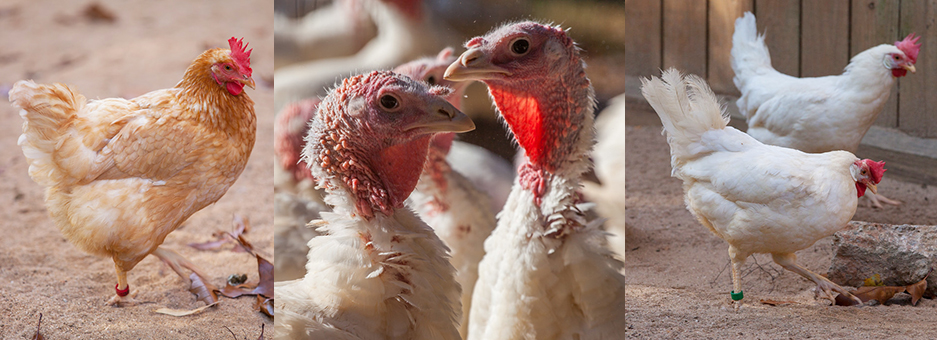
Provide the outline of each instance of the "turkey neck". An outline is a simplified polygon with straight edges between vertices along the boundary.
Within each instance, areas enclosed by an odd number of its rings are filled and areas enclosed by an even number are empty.
[[[558,176],[577,184],[579,179],[588,166],[588,150],[593,145],[594,101],[594,92],[590,82],[586,76],[581,62],[578,58],[570,63],[576,65],[574,69],[559,78],[537,77],[522,81],[513,80],[509,82],[487,81],[490,92],[500,112],[514,134],[518,143],[526,152],[527,160],[519,171],[520,184],[526,189],[533,191],[538,198],[544,194],[545,187],[552,182],[551,177]]]

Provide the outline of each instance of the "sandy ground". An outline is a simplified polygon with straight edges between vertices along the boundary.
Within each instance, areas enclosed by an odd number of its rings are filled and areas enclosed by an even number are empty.
[[[937,338],[933,325],[937,320],[937,300],[922,299],[917,306],[911,306],[909,296],[884,305],[861,307],[836,307],[821,299],[814,299],[815,284],[773,263],[769,255],[761,254],[747,260],[743,280],[746,303],[738,313],[732,309],[728,292],[733,288],[726,243],[697,222],[685,208],[681,181],[671,177],[669,149],[656,116],[646,105],[634,105],[629,100],[627,136],[627,271],[628,338],[758,339],[853,338],[891,338],[900,334],[901,338]],[[877,209],[860,206],[853,219],[886,223],[937,224],[937,211],[933,202],[937,197],[937,187],[906,182],[887,173],[878,192],[905,202],[902,206]],[[832,237],[828,237],[797,253],[799,263],[821,275],[828,271],[832,255]],[[759,303],[761,299],[790,301],[794,303],[775,307]]]
[[[71,84],[88,98],[133,97],[152,90],[174,86],[191,60],[209,47],[226,47],[229,36],[244,37],[253,49],[252,62],[257,90],[245,90],[255,100],[258,123],[258,137],[250,162],[238,181],[219,202],[197,213],[166,239],[164,246],[176,250],[206,271],[214,285],[222,285],[229,274],[242,273],[257,281],[257,261],[245,253],[198,251],[185,244],[210,240],[214,230],[230,230],[234,213],[251,219],[253,230],[246,236],[260,253],[272,261],[272,83],[272,5],[263,1],[218,2],[166,1],[61,1],[6,0],[0,3],[0,93],[0,172],[0,284],[0,339],[33,338],[39,314],[43,313],[42,334],[48,339],[232,339],[257,339],[263,324],[271,335],[273,320],[253,310],[254,298],[222,299],[220,304],[197,315],[179,318],[152,312],[159,307],[190,309],[203,305],[188,290],[188,283],[152,256],[140,262],[128,277],[143,304],[118,308],[103,305],[114,294],[115,274],[112,260],[84,254],[64,239],[45,212],[41,187],[28,178],[24,156],[16,143],[23,122],[7,101],[5,93],[16,80],[30,78],[40,82],[61,82]],[[117,18],[113,23],[90,21],[83,11],[91,3],[99,3]]]

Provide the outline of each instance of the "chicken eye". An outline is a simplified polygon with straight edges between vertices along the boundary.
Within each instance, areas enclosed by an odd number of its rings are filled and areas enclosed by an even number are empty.
[[[530,44],[528,40],[524,38],[520,38],[516,40],[511,44],[511,50],[514,54],[518,55],[522,55],[526,53],[529,49],[529,44]]]
[[[433,76],[429,76],[426,80],[428,84],[432,85],[436,85],[436,78]]]
[[[894,59],[896,60],[900,60],[902,58],[898,55],[894,55]]]
[[[398,108],[399,106],[399,102],[397,98],[391,95],[384,95],[379,99],[380,104],[384,109],[389,110],[394,110]]]
[[[225,65],[224,68],[226,71],[230,71],[232,70],[232,66],[230,65]]]

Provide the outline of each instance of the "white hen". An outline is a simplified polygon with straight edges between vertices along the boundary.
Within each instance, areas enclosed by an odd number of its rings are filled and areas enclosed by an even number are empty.
[[[818,240],[844,228],[855,213],[858,199],[868,188],[874,191],[884,172],[884,164],[860,159],[845,150],[811,154],[792,149],[762,144],[747,134],[726,125],[728,121],[713,93],[702,79],[691,75],[685,78],[671,68],[661,77],[643,81],[642,92],[661,119],[671,148],[673,176],[683,180],[687,207],[703,225],[728,243],[734,288],[732,298],[739,302],[742,298],[740,270],[748,256],[754,253],[770,253],[777,264],[811,280],[832,300],[831,289],[856,300],[854,296],[839,286],[797,264],[794,252],[809,247]]]

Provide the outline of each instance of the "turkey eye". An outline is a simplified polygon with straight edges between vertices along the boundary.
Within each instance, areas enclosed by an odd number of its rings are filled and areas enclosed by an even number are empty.
[[[391,95],[385,95],[380,98],[380,104],[384,109],[391,110],[398,108],[399,104],[398,99]]]
[[[516,54],[521,55],[527,52],[529,48],[529,41],[525,39],[519,39],[515,41],[514,41],[511,46],[511,51]]]
[[[427,83],[431,85],[435,85],[436,84],[436,80],[434,76],[431,76],[426,79]]]

